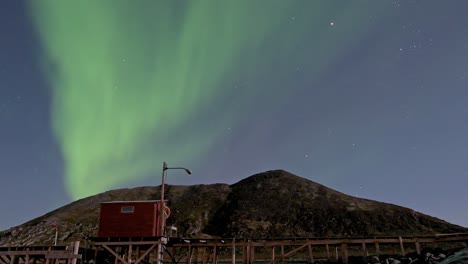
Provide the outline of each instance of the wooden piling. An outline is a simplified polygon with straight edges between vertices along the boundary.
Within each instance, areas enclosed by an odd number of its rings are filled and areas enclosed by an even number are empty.
[[[329,244],[328,243],[325,245],[326,247],[327,260],[330,260],[330,255]]]
[[[232,264],[235,264],[236,262],[236,250],[235,241],[235,237],[232,242]]]
[[[308,240],[308,247],[309,259],[311,263],[314,263],[314,259],[313,255],[312,246],[310,242]]]
[[[400,235],[399,240],[400,246],[402,255],[404,256],[406,255],[405,252],[403,241],[402,237]]]
[[[341,244],[342,258],[342,262],[346,264],[347,262],[348,264],[348,244],[346,242]]]
[[[420,245],[419,241],[416,241],[415,244],[416,252],[419,256],[421,253]]]

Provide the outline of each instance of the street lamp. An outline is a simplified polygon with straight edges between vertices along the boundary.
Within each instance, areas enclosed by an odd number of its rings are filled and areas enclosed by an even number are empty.
[[[164,205],[165,185],[165,179],[167,175],[167,170],[174,169],[178,169],[183,170],[188,174],[192,174],[192,173],[189,169],[181,167],[168,167],[166,162],[163,162],[162,178],[161,189],[160,210],[160,218],[159,216],[160,224],[160,230],[161,242],[158,246],[158,253],[159,255],[158,260],[158,264],[162,264],[163,249],[162,245],[164,233],[165,225]]]

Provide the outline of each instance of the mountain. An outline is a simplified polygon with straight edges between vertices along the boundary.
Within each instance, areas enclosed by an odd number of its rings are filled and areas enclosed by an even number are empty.
[[[358,198],[341,193],[309,180],[297,176],[282,170],[274,170],[254,175],[232,185],[222,184],[184,186],[166,185],[166,194],[172,214],[168,220],[168,225],[173,224],[178,227],[179,235],[186,237],[225,237],[248,238],[294,237],[353,236],[406,235],[427,235],[437,233],[446,233],[467,232],[468,229],[400,206]],[[11,245],[37,245],[52,244],[55,234],[54,223],[58,224],[59,234],[58,242],[62,244],[97,235],[100,203],[119,200],[158,200],[160,196],[160,186],[113,190],[76,201],[19,226],[0,232],[0,246]]]

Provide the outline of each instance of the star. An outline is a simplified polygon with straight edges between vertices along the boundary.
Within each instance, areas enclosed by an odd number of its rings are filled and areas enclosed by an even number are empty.
[[[334,22],[330,22],[330,25],[333,26],[334,26]]]

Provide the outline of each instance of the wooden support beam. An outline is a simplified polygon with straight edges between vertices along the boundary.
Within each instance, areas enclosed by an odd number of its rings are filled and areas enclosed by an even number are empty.
[[[191,264],[192,258],[192,254],[193,252],[192,247],[190,244],[188,248],[187,263],[190,264]]]
[[[272,250],[272,256],[271,263],[275,263],[275,248],[273,245]]]
[[[367,256],[366,243],[364,242],[362,242],[362,256],[365,256],[363,257]]]
[[[380,256],[380,251],[379,242],[376,241],[375,243],[376,253],[377,256]]]
[[[245,242],[243,242],[242,249],[243,263],[246,264],[247,262],[247,253],[246,255],[247,245],[246,247]]]
[[[232,264],[235,264],[236,262],[236,248],[235,237],[232,242],[232,258],[231,260]]]
[[[309,242],[307,245],[308,247],[309,259],[310,263],[314,263],[314,259],[313,255],[312,246]]]
[[[206,247],[203,247],[202,256],[202,264],[205,264],[206,263],[205,260]]]
[[[102,245],[104,248],[116,258],[116,263],[118,259],[120,261],[124,264],[128,264],[127,261],[120,257],[116,252],[106,245]]]
[[[10,262],[10,258],[9,260],[8,256],[4,255],[0,255],[1,259],[3,260],[5,264],[9,264]]]
[[[128,263],[132,263],[131,258],[132,260],[132,246],[130,243],[128,251]]]
[[[250,258],[251,256],[251,249],[250,242],[248,242],[246,248],[246,262],[247,264],[251,264]]]
[[[213,250],[213,264],[217,264],[217,247],[215,243]]]
[[[284,264],[285,260],[285,258],[284,253],[285,255],[284,250],[284,246],[285,245],[281,244],[281,263]]]
[[[250,251],[250,257],[249,255],[250,263],[253,264],[255,261],[255,246],[251,246]]]
[[[405,252],[403,241],[402,237],[399,237],[399,243],[401,248],[401,252],[404,257],[406,255]]]
[[[153,244],[149,249],[138,258],[138,259],[134,262],[138,264],[139,263],[157,246],[157,244]]]
[[[417,241],[416,243],[415,241],[415,246],[417,254],[420,255],[421,253],[420,243]]]
[[[330,253],[329,246],[330,245],[326,244],[326,250],[327,260],[330,260]]]
[[[304,245],[303,245],[297,248],[292,250],[285,254],[285,257],[288,257],[299,251],[304,248],[308,246],[309,245],[311,244],[306,244]]]
[[[30,257],[28,253],[25,255],[25,260],[24,260],[26,264],[29,264],[30,260]],[[29,248],[27,248],[26,251],[29,251]]]
[[[342,262],[346,264],[347,262],[348,264],[348,247],[347,243],[343,243],[341,244],[342,258]]]

